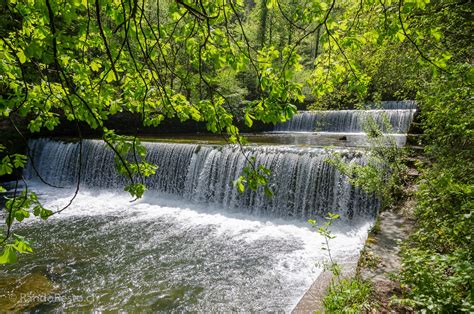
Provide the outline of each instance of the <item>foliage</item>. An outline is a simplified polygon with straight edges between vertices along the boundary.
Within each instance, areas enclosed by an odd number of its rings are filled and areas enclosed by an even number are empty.
[[[400,277],[402,287],[406,289],[405,297],[395,301],[413,308],[423,309],[433,312],[451,313],[460,311],[471,313],[474,309],[474,302],[473,297],[470,291],[472,288],[472,275],[474,271],[472,252],[464,249],[457,249],[449,254],[443,254],[432,250],[417,246],[412,248],[406,248],[403,252],[403,263],[404,267]]]
[[[429,159],[429,163],[424,167],[417,194],[416,219],[416,230],[403,249],[403,269],[400,275],[400,280],[406,291],[400,301],[415,308],[436,312],[472,312],[474,308],[473,289],[472,285],[474,259],[472,255],[473,241],[472,232],[474,228],[473,179],[473,133],[474,119],[472,101],[472,66],[469,62],[473,52],[469,37],[472,32],[472,24],[469,17],[472,10],[467,3],[458,1],[443,3],[435,3],[430,8],[431,16],[424,16],[416,21],[425,29],[434,29],[445,37],[438,50],[442,54],[452,56],[447,64],[446,71],[437,71],[416,91],[420,108],[425,147],[425,154]]]
[[[328,213],[324,223],[320,224],[315,220],[307,220],[311,225],[324,239],[323,245],[322,249],[328,253],[329,262],[323,266],[332,273],[334,277],[332,278],[326,295],[323,300],[324,308],[325,312],[332,313],[358,313],[369,308],[369,300],[372,290],[370,283],[364,281],[357,276],[353,278],[342,278],[341,267],[333,258],[329,241],[335,238],[331,231],[331,227],[336,220],[341,217],[337,214]]]
[[[474,260],[472,253],[473,242],[472,231],[474,227],[473,176],[471,171],[465,171],[473,168],[472,147],[473,117],[470,97],[470,89],[462,76],[456,78],[450,77],[440,77],[433,80],[429,87],[419,93],[423,108],[422,114],[425,140],[427,144],[425,151],[431,162],[430,167],[425,167],[417,195],[418,202],[415,213],[417,219],[416,230],[403,250],[403,270],[400,275],[400,281],[406,289],[403,297],[398,301],[413,307],[435,312],[474,311],[472,279]]]
[[[1,176],[13,173],[14,169],[20,169],[24,167],[26,163],[27,159],[27,157],[21,154],[8,154],[0,160],[0,176]],[[0,153],[5,151],[5,146],[4,146],[0,144]]]
[[[370,299],[372,288],[369,282],[363,280],[357,277],[353,278],[340,280],[337,285],[331,285],[326,296],[323,299],[324,308],[326,313],[359,313],[367,311],[371,308]]]
[[[107,143],[114,143],[109,145],[111,146],[115,153],[114,162],[115,160],[115,166],[119,174],[131,178],[132,182],[124,189],[133,196],[140,198],[144,193],[146,189],[144,182],[144,178],[155,174],[156,166],[149,163],[145,160],[146,152],[145,147],[141,145],[140,140],[136,137],[121,136],[114,133],[113,131],[105,129],[104,138]],[[132,178],[135,178],[137,175],[141,183],[135,183]]]
[[[30,245],[24,238],[24,237],[14,234],[14,240],[12,243],[6,244],[4,246],[2,254],[0,256],[0,264],[15,263],[17,259],[17,257],[16,253],[30,253],[33,251]]]
[[[450,68],[451,74],[436,76],[423,90],[419,91],[418,96],[422,110],[421,113],[424,140],[427,144],[426,149],[427,155],[441,165],[445,165],[451,168],[451,170],[458,170],[462,171],[462,167],[458,167],[460,159],[467,163],[465,166],[472,166],[473,161],[471,152],[474,145],[474,111],[472,97],[472,83],[474,76],[474,71],[471,66],[459,64]],[[456,177],[465,182],[473,179],[473,175],[469,173],[455,173]]]
[[[245,167],[244,166],[243,175],[239,176],[233,183],[239,192],[242,193],[245,191],[245,185],[247,185],[251,190],[256,191],[259,187],[263,187],[264,192],[266,196],[270,197],[274,194],[268,186],[270,174],[270,170],[261,165],[256,166],[256,157],[251,157],[248,163],[249,165]]]
[[[326,251],[328,255],[329,261],[330,262],[323,266],[327,267],[338,279],[340,278],[341,270],[340,266],[335,262],[331,254],[331,249],[329,243],[330,240],[336,238],[332,233],[331,227],[336,220],[340,218],[339,214],[328,213],[328,216],[325,217],[325,223],[320,224],[315,220],[311,219],[307,221],[311,224],[311,225],[317,232],[319,234],[324,238],[324,241],[322,249]]]
[[[357,163],[347,163],[339,152],[334,152],[331,158],[326,159],[327,162],[334,166],[348,177],[351,184],[362,189],[368,193],[374,193],[382,202],[382,208],[383,208],[393,203],[395,197],[403,187],[406,175],[406,168],[402,161],[405,153],[397,144],[392,136],[383,132],[382,129],[389,132],[390,125],[386,120],[381,127],[375,121],[372,117],[365,119],[364,130],[368,138],[369,146],[367,150],[365,163],[361,164]]]
[[[424,167],[416,199],[418,204],[415,212],[416,222],[415,231],[403,249],[403,268],[399,278],[403,288],[403,295],[398,301],[417,310],[436,312],[472,311],[472,267],[473,263],[472,250],[473,211],[472,194],[473,143],[472,80],[472,9],[467,1],[386,1],[381,11],[383,18],[370,20],[375,29],[385,30],[377,36],[377,50],[370,42],[362,47],[368,54],[353,54],[354,50],[349,50],[346,55],[355,62],[355,66],[367,75],[365,100],[416,98],[420,111],[427,162]],[[396,154],[388,154],[395,158],[384,166],[390,169],[389,173],[394,174],[392,183],[378,173],[373,166],[353,167],[343,164],[337,157],[334,162],[339,169],[351,176],[351,182],[367,190],[391,197],[393,188],[381,193],[377,189],[385,189],[387,183],[396,189],[403,187],[404,178],[398,174],[401,158]],[[341,81],[333,87],[336,95],[319,94],[319,102],[336,102],[354,95],[347,94],[346,81]],[[360,32],[368,31],[368,27],[363,27]],[[325,72],[317,69],[323,77]]]
[[[31,213],[35,216],[45,219],[52,215],[51,211],[43,207],[39,201],[37,195],[33,192],[26,189],[20,192],[18,190],[18,182],[12,197],[5,196],[5,223],[6,227],[5,234],[0,232],[0,244],[2,248],[0,255],[0,264],[13,263],[17,260],[16,253],[28,253],[33,252],[29,242],[23,237],[12,232],[12,226],[15,221],[20,222],[29,217]]]

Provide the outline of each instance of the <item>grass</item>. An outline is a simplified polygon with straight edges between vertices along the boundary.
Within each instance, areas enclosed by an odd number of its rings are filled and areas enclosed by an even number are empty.
[[[358,277],[347,279],[341,279],[340,281],[332,283],[326,296],[323,300],[324,307],[326,313],[358,313],[367,311],[371,308],[370,299],[372,292],[372,287],[370,282],[362,280]]]

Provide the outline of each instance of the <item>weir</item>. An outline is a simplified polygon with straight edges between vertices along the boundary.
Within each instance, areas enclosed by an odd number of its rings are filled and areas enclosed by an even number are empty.
[[[417,105],[416,101],[412,100],[407,100],[405,101],[383,101],[379,103],[373,103],[366,105],[366,109],[386,109],[390,110],[399,109],[417,109]]]
[[[238,146],[226,145],[208,145],[146,142],[147,154],[147,161],[158,167],[157,174],[145,179],[146,186],[152,190],[181,197],[186,200],[198,203],[214,204],[223,208],[237,210],[259,215],[305,219],[315,216],[322,216],[329,212],[338,213],[347,219],[362,216],[373,216],[379,207],[378,199],[349,184],[348,179],[327,162],[333,152],[322,148],[281,145],[248,146],[241,150]],[[278,131],[302,132],[319,130],[341,136],[363,132],[364,125],[368,119],[372,119],[385,133],[397,133],[401,136],[408,131],[416,109],[412,109],[417,104],[409,102],[383,102],[382,107],[398,109],[324,111],[300,111],[290,120],[274,127]],[[42,177],[49,183],[59,186],[74,186],[78,180],[79,162],[79,142],[56,141],[45,139],[37,139],[30,142],[34,163]],[[122,188],[130,182],[116,172],[114,165],[114,154],[103,142],[95,140],[83,140],[83,146],[81,172],[81,182],[82,186],[105,188]],[[274,195],[270,197],[266,196],[261,188],[257,191],[247,190],[243,193],[239,193],[232,183],[242,174],[250,159],[255,157],[256,167],[261,165],[271,170],[270,187]],[[363,164],[366,160],[362,151],[337,149],[346,162]],[[35,179],[35,172],[29,164],[25,172],[26,178]]]
[[[242,151],[233,146],[211,146],[191,144],[145,143],[147,150],[147,160],[159,167],[156,174],[146,179],[146,185],[152,190],[180,196],[193,202],[215,204],[231,209],[237,209],[259,215],[268,215],[278,217],[305,218],[324,215],[328,212],[337,213],[349,219],[355,216],[374,215],[380,202],[374,197],[349,184],[348,179],[327,162],[332,153],[320,148],[302,148],[263,146],[246,148]],[[40,139],[30,142],[38,172],[49,183],[60,186],[73,186],[77,181],[79,162],[79,144]],[[84,140],[81,180],[83,186],[106,188],[121,188],[128,183],[124,177],[118,175],[114,167],[114,154],[103,142],[95,140]],[[242,194],[231,183],[241,175],[248,159],[256,157],[256,166],[262,165],[271,170],[270,187],[273,192],[273,197],[266,196],[261,188],[256,192],[248,189]],[[360,152],[341,150],[340,153],[347,162],[364,163],[364,157]],[[26,171],[26,177],[32,179],[36,176],[30,164]]]
[[[145,179],[150,190],[139,200],[130,203],[130,196],[121,190],[128,182],[114,168],[114,153],[100,140],[82,140],[82,161],[79,161],[79,142],[44,139],[30,140],[29,145],[35,167],[46,181],[63,189],[47,186],[39,181],[30,162],[24,172],[29,188],[37,192],[45,208],[59,210],[75,199],[67,209],[43,222],[22,224],[15,232],[38,235],[37,251],[21,259],[18,274],[25,277],[33,269],[44,269],[44,275],[65,289],[61,293],[66,301],[46,305],[46,310],[112,311],[119,309],[130,311],[224,312],[229,311],[258,312],[288,312],[292,311],[313,282],[325,284],[322,265],[327,259],[327,252],[320,248],[325,239],[311,228],[306,220],[314,217],[319,223],[328,212],[340,214],[342,218],[332,225],[331,254],[333,259],[342,265],[354,266],[379,206],[379,199],[351,185],[348,179],[327,162],[335,150],[348,163],[363,164],[367,162],[363,147],[367,145],[367,136],[346,132],[361,132],[363,116],[369,114],[376,120],[388,115],[391,127],[399,132],[394,138],[403,138],[415,110],[406,109],[327,112],[323,119],[320,113],[301,112],[286,124],[298,125],[288,133],[259,134],[258,145],[239,146],[184,143],[143,142],[147,152],[147,160],[158,167],[157,174]],[[267,198],[262,190],[239,193],[233,184],[253,156],[257,167],[262,165],[271,170],[270,187],[274,195]],[[326,133],[298,133],[307,125],[313,126],[311,119],[324,121]],[[74,194],[80,168],[81,172],[80,193]],[[355,146],[351,148],[322,148],[317,146],[338,145]],[[87,304],[76,300],[94,300]],[[313,289],[305,295],[315,296]],[[336,139],[328,143],[327,136]],[[202,141],[209,140],[198,134]]]
[[[357,133],[364,132],[364,125],[371,120],[375,122],[381,129],[384,133],[407,133],[416,109],[396,109],[392,110],[386,109],[379,110],[348,110],[326,111],[300,111],[296,114],[288,121],[276,125],[273,131],[312,132],[334,132]]]

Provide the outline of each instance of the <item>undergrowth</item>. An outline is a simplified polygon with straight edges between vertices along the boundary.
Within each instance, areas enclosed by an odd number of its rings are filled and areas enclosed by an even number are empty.
[[[424,168],[416,196],[417,204],[415,211],[416,226],[414,232],[402,248],[402,268],[399,279],[403,289],[403,296],[396,301],[417,310],[442,313],[465,312],[474,313],[474,244],[473,240],[474,220],[474,160],[473,156],[474,114],[472,104],[472,92],[467,80],[439,78],[431,83],[430,87],[419,95],[424,130],[425,154],[429,161]]]
[[[371,308],[370,297],[372,293],[372,287],[370,282],[363,280],[356,276],[355,278],[343,279],[336,283],[331,285],[330,286],[327,294],[323,300],[324,307],[326,313],[359,313],[367,311]]]

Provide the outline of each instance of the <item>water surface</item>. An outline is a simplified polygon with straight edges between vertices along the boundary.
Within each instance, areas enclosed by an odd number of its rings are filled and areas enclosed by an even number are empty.
[[[322,239],[303,221],[261,217],[223,210],[217,207],[186,203],[169,195],[150,193],[141,200],[131,203],[127,194],[113,190],[86,190],[82,191],[71,207],[46,221],[30,220],[15,232],[35,239],[35,253],[21,258],[18,264],[2,270],[0,277],[7,278],[12,275],[43,274],[58,288],[55,297],[35,309],[60,311],[67,310],[117,310],[134,311],[149,310],[206,311],[290,311],[321,271],[321,263],[327,258],[321,248]],[[335,227],[337,237],[333,242],[333,254],[340,260],[354,259],[363,244],[369,224],[354,222]],[[72,190],[51,188],[37,183],[29,182],[32,188],[38,191],[46,206],[52,209],[63,207],[72,195]]]

